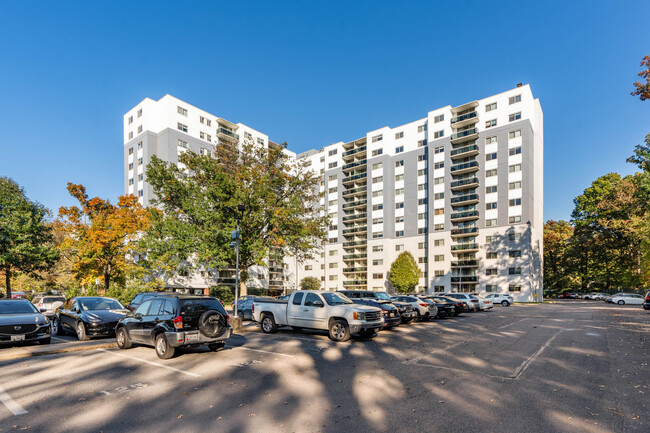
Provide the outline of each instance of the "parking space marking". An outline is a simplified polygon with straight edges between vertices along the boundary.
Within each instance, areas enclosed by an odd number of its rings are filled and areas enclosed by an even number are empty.
[[[295,358],[295,356],[277,352],[268,351],[257,349],[250,348],[239,346],[228,346],[234,349],[241,349],[246,350],[259,352],[269,354],[283,356],[293,358]]]
[[[532,355],[521,364],[515,371],[512,378],[517,379],[523,374],[531,363],[535,361],[538,356],[548,347],[559,334],[566,330],[566,328],[561,329],[550,338]]]
[[[111,354],[115,356],[121,357],[148,364],[179,373],[181,373],[193,377],[201,377],[201,375],[199,374],[189,372],[172,367],[154,362],[145,360],[127,355],[104,349],[95,349],[95,350]]]
[[[28,411],[24,409],[21,405],[11,398],[4,390],[0,385],[0,401],[12,412],[14,416],[28,413]]]

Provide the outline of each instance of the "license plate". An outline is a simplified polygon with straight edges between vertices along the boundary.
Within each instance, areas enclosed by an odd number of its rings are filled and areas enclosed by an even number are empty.
[[[25,335],[12,335],[11,337],[11,341],[24,341],[25,339]]]
[[[185,341],[188,342],[194,341],[198,341],[199,337],[199,335],[197,334],[186,334],[186,336]]]
[[[394,313],[389,313],[389,317],[394,317]]]

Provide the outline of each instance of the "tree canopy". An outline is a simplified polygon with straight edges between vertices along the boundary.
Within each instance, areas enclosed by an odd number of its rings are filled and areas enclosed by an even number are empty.
[[[321,284],[319,280],[317,278],[313,277],[304,277],[300,282],[300,289],[303,290],[318,290],[321,288]]]
[[[0,177],[0,270],[4,273],[6,293],[7,297],[11,297],[11,280],[14,273],[19,272],[38,278],[38,272],[50,269],[56,264],[59,255],[57,250],[52,245],[53,236],[51,228],[46,221],[48,210],[40,204],[29,200],[26,196],[23,189],[13,180],[5,177]]]
[[[400,253],[396,259],[391,265],[388,279],[397,291],[403,293],[408,293],[414,290],[418,283],[420,275],[420,270],[412,254],[405,250],[404,252]]]

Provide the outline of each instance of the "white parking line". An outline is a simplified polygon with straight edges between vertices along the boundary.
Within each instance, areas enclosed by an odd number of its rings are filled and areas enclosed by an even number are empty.
[[[241,349],[259,352],[263,353],[276,355],[288,357],[292,358],[296,358],[294,356],[286,354],[275,352],[268,351],[257,349],[250,348],[239,346],[228,346],[234,349]]]
[[[0,385],[0,401],[15,415],[19,415],[29,413],[24,408],[10,397],[4,390]]]
[[[184,374],[189,376],[196,377],[201,377],[201,375],[189,372],[172,367],[153,362],[130,356],[124,354],[118,353],[104,349],[94,349],[97,351],[105,352],[111,354],[115,356],[121,357],[148,364],[152,365],[172,371]]]

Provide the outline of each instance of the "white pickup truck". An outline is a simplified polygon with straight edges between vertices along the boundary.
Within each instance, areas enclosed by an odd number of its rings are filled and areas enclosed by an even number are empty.
[[[322,330],[328,330],[330,339],[334,341],[345,341],[349,339],[351,334],[358,334],[363,338],[373,338],[383,325],[382,311],[378,308],[369,306],[354,304],[344,295],[336,292],[326,291],[298,290],[292,293],[287,301],[260,299],[256,298],[253,303],[253,320],[260,323],[263,333],[275,333],[279,326],[290,326],[297,330],[304,328]]]

